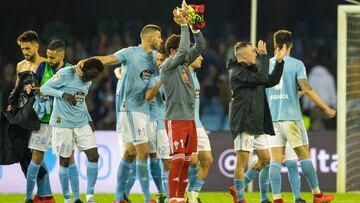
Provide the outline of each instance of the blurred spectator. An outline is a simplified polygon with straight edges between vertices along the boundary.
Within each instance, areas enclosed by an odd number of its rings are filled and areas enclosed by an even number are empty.
[[[0,105],[2,110],[4,110],[7,106],[7,99],[10,93],[14,87],[15,86],[16,76],[16,68],[14,64],[12,63],[7,63],[4,67],[4,68],[1,75],[0,82],[0,91],[1,103]]]
[[[314,90],[324,102],[326,104],[331,108],[336,108],[336,91],[335,82],[334,78],[326,66],[324,66],[326,60],[329,60],[331,53],[325,49],[320,49],[318,53],[318,64],[311,68],[308,78],[309,83]],[[304,96],[303,99],[303,106],[304,110],[309,111],[312,118],[312,124],[311,130],[322,130],[326,129],[326,122],[329,120],[325,113],[311,101],[310,101],[308,97]]]

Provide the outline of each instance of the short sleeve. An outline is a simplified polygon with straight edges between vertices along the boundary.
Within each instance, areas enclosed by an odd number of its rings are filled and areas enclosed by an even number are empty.
[[[123,49],[122,49],[118,51],[113,54],[117,59],[120,64],[126,64],[129,57],[130,48],[125,48]]]
[[[304,66],[303,62],[300,61],[297,66],[297,76],[296,74],[297,80],[303,79],[307,79],[306,71],[305,64]]]
[[[157,76],[150,77],[152,78],[150,79],[148,87],[151,88],[153,88],[155,85],[156,87],[156,85],[160,80],[160,76],[157,75]]]

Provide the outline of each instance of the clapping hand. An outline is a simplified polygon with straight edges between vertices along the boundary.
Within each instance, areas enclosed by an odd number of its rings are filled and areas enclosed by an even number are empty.
[[[267,54],[266,43],[264,41],[260,40],[259,39],[257,49],[257,53],[260,55],[265,55]]]
[[[281,47],[281,51],[278,46],[275,50],[275,56],[278,62],[281,63],[283,59],[286,54],[287,48],[285,44],[284,44],[282,48]]]

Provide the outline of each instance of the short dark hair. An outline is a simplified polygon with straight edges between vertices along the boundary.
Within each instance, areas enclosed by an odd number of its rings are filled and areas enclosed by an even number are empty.
[[[286,30],[280,30],[276,32],[275,31],[273,38],[274,36],[274,41],[277,46],[277,47],[282,48],[284,44],[288,47],[287,48],[291,47],[293,42],[292,41],[292,33],[290,31]]]
[[[165,56],[166,57],[168,57],[168,55],[165,49],[165,47],[163,43],[160,48],[160,49],[157,50],[157,52]]]
[[[250,45],[251,47],[252,45],[252,43],[248,42],[236,42],[234,46],[234,55],[236,55],[236,53],[239,49],[244,48]]]
[[[172,49],[177,50],[179,46],[180,40],[180,35],[177,35],[173,34],[169,37],[168,37],[165,43],[165,50],[168,55],[170,55],[170,50]]]
[[[145,34],[151,33],[149,32],[160,31],[161,33],[161,28],[159,26],[152,24],[147,24],[149,25],[145,25],[142,29],[140,35],[141,39]]]
[[[31,30],[27,30],[29,31],[26,31],[20,35],[17,39],[17,43],[19,44],[23,42],[34,42],[39,43],[39,39],[38,35],[35,31]]]
[[[64,51],[65,49],[65,43],[64,41],[59,39],[54,39],[56,40],[52,40],[48,46],[47,49],[54,51]]]
[[[87,60],[86,60],[84,64],[83,69],[84,71],[92,68],[96,68],[99,72],[102,72],[104,68],[104,67],[103,63],[99,60],[95,58],[91,58]]]

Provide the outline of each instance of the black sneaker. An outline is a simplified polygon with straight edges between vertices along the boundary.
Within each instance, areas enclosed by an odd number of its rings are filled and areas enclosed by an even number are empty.
[[[32,199],[27,199],[29,200],[25,200],[25,203],[34,203]]]
[[[264,200],[262,200],[261,203],[273,203],[268,199]]]
[[[166,197],[167,196],[163,193],[158,193],[157,196],[157,203],[165,203]]]
[[[78,200],[74,201],[74,203],[83,203],[80,199],[76,199]]]
[[[201,199],[198,197],[197,198],[198,203],[202,203]]]
[[[296,200],[295,199],[295,203],[306,203],[306,201],[304,199],[300,198]]]
[[[127,196],[124,194],[123,196],[123,200],[124,200],[128,203],[132,203],[131,200],[129,200]]]

